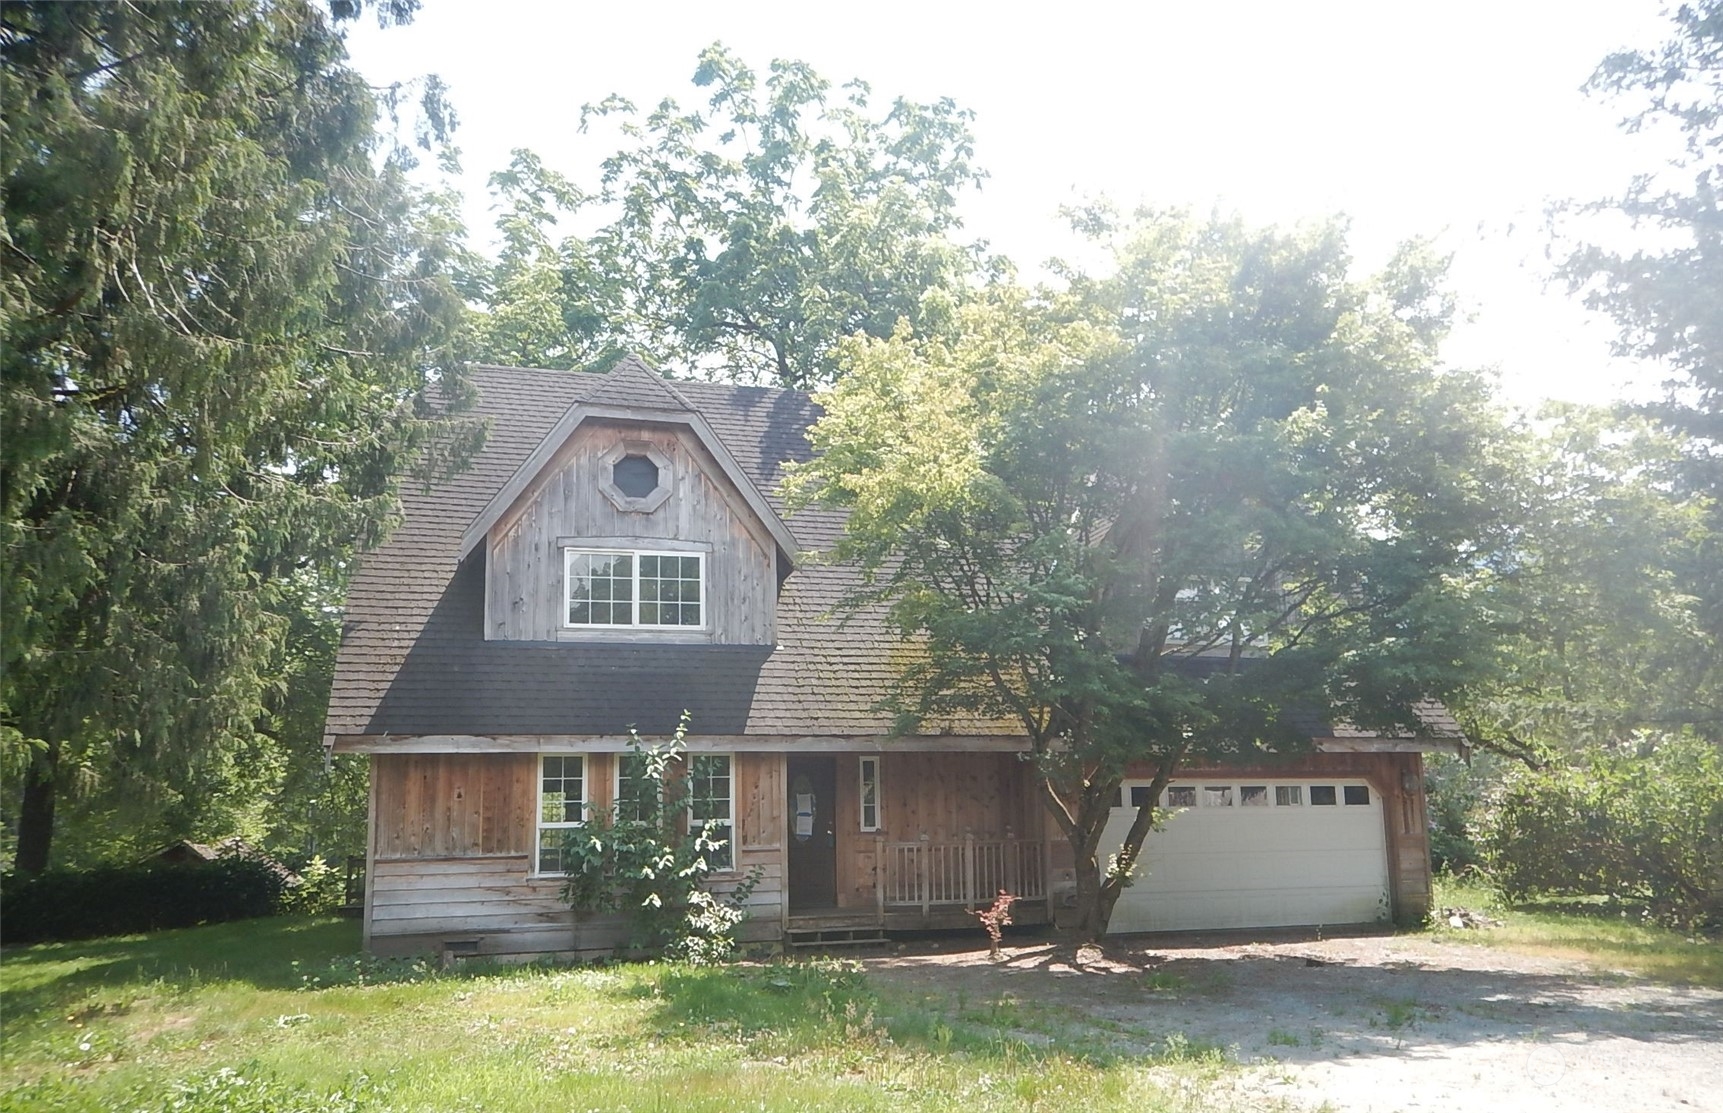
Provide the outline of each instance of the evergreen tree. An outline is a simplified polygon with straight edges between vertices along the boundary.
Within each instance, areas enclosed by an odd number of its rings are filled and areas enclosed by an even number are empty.
[[[359,12],[350,0],[322,9],[304,0],[238,3],[8,3],[0,14],[0,97],[5,101],[4,352],[0,368],[0,550],[4,561],[0,720],[17,809],[16,867],[38,872],[50,862],[57,803],[75,787],[96,783],[131,794],[195,786],[223,767],[243,766],[282,668],[298,576],[315,565],[337,565],[387,527],[402,466],[460,448],[440,414],[459,398],[460,376],[446,349],[464,310],[444,275],[452,228],[381,154],[375,96],[346,62],[338,22]],[[411,0],[383,6],[384,20],[410,16]]]

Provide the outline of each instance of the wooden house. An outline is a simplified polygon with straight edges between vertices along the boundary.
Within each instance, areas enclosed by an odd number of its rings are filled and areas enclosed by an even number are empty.
[[[325,738],[334,751],[370,754],[371,789],[364,935],[369,950],[517,955],[606,950],[620,937],[614,922],[578,920],[560,900],[559,847],[566,828],[628,792],[627,729],[662,739],[689,713],[690,819],[729,834],[729,860],[714,880],[720,889],[758,868],[746,940],[858,939],[883,930],[974,926],[967,913],[1004,888],[1019,896],[1018,923],[1056,919],[1075,888],[1069,854],[1037,798],[1025,739],[1005,726],[942,724],[940,732],[898,736],[880,705],[905,651],[875,611],[840,620],[831,609],[853,582],[853,570],[801,557],[830,547],[844,527],[841,514],[806,510],[788,519],[777,495],[785,463],[807,457],[805,431],[818,412],[806,394],[777,389],[667,380],[630,358],[605,375],[488,367],[472,371],[490,436],[468,471],[432,489],[405,492],[403,525],[354,575]],[[1293,765],[1195,771],[1171,787],[1169,805],[1189,811],[1149,839],[1149,875],[1121,900],[1114,930],[1261,926],[1421,916],[1430,900],[1420,751],[1443,741],[1378,739],[1314,723],[1317,750]],[[1115,816],[1123,824],[1141,786],[1127,783]],[[1459,734],[1432,706],[1432,725]]]

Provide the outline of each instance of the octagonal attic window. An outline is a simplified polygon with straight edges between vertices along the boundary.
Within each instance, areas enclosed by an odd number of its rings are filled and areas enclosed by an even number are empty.
[[[630,453],[616,462],[613,468],[613,483],[628,498],[645,499],[659,487],[659,469],[657,464],[646,455]]]
[[[598,474],[600,490],[612,504],[625,513],[653,513],[669,499],[674,478],[673,464],[670,456],[645,441],[619,441],[602,455]]]

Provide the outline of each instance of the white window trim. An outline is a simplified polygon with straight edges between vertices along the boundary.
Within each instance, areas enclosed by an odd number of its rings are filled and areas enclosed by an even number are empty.
[[[684,760],[684,773],[692,783],[694,763],[696,759],[721,758],[728,763],[728,818],[725,822],[730,862],[727,866],[712,869],[713,874],[730,874],[738,871],[740,850],[737,832],[736,785],[736,763],[734,754],[727,752],[710,752],[687,755]],[[693,790],[691,782],[688,786],[688,803],[684,806],[686,822],[691,833],[696,821],[693,813]]]
[[[535,835],[531,853],[531,877],[564,877],[563,871],[542,871],[540,859],[544,831],[575,829],[584,826],[591,804],[590,779],[590,763],[584,753],[556,751],[539,752],[535,766],[536,779],[535,800]],[[580,808],[581,820],[544,822],[544,760],[551,757],[564,758],[577,757],[581,762],[581,789]]]
[[[708,554],[702,549],[689,550],[604,548],[571,545],[563,547],[563,584],[561,606],[561,628],[573,631],[625,631],[630,630],[708,632],[711,627],[709,599]],[[576,623],[569,621],[571,565],[577,555],[632,556],[631,624],[593,623]],[[640,618],[640,558],[649,556],[685,558],[692,556],[699,560],[701,621],[698,625],[651,623],[641,623]]]
[[[883,829],[883,794],[881,778],[881,761],[879,755],[860,756],[858,766],[858,822],[860,831],[866,833],[878,832]],[[870,826],[866,817],[866,789],[869,779],[869,768],[871,764],[872,770],[872,782],[874,789],[874,821]]]

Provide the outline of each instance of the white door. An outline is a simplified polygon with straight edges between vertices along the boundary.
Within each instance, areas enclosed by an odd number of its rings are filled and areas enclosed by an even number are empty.
[[[1161,829],[1149,832],[1134,882],[1121,894],[1108,928],[1111,933],[1365,923],[1390,918],[1385,826],[1380,796],[1362,779],[1270,779],[1230,780],[1203,778],[1172,781],[1162,805],[1172,810]],[[1135,807],[1115,807],[1102,842],[1103,854],[1116,854],[1135,815]],[[1125,803],[1143,800],[1147,790],[1143,782],[1127,783],[1121,794]]]

